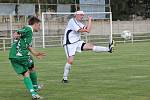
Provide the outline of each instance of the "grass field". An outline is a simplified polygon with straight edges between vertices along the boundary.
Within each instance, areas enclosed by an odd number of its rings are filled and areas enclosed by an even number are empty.
[[[39,49],[45,52],[48,54],[44,59],[40,60],[35,59],[35,64],[37,67],[39,80],[44,86],[43,90],[38,93],[45,98],[42,100],[150,100],[150,42],[144,42],[142,43],[138,43],[130,44],[132,43],[121,44],[117,44],[115,52],[111,54],[107,53],[103,53],[85,52],[77,54],[69,77],[69,84],[65,84],[61,83],[63,72],[63,68],[66,60],[63,48],[55,48]],[[0,51],[0,100],[30,100],[31,98],[24,86],[20,76],[16,75],[10,64],[8,60],[8,52],[4,52]]]

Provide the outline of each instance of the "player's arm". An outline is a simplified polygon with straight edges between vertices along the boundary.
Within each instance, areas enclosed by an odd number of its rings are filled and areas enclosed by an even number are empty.
[[[45,57],[45,53],[39,52],[35,50],[32,46],[32,33],[31,35],[32,31],[33,30],[28,30],[30,31],[27,31],[25,35],[26,37],[26,41],[27,47],[32,54],[34,56],[40,59],[41,57],[42,59],[44,55]]]
[[[40,59],[43,58],[44,55],[45,57],[45,53],[40,52],[36,51],[33,47],[28,47],[29,51],[33,54],[32,55]]]
[[[88,34],[91,30],[92,24],[92,17],[88,16],[88,22],[87,26],[85,26],[82,28],[78,30],[78,31],[82,33],[83,32],[87,32]]]
[[[26,31],[28,30],[26,30],[22,28],[23,29],[19,29],[13,33],[13,38],[17,40],[22,36],[26,35],[24,33],[28,32]]]
[[[16,31],[16,32],[13,33],[13,39],[14,39],[18,40],[21,36],[21,34]]]

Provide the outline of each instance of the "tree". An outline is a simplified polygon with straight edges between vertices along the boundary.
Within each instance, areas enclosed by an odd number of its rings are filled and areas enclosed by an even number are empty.
[[[133,15],[135,19],[139,17],[144,18],[142,19],[149,18],[150,16],[150,0],[122,0],[124,1],[120,0],[111,0],[111,5],[113,17],[113,20],[133,20]]]
[[[128,13],[129,11],[127,1],[129,0],[122,0],[124,1],[120,0],[111,0],[111,9],[113,16],[113,20],[119,20],[128,19]]]

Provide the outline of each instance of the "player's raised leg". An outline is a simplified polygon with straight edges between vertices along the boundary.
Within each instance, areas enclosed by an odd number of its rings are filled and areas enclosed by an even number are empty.
[[[90,43],[86,43],[83,47],[83,50],[87,51],[85,50],[91,50],[95,52],[108,52],[112,53],[113,48],[112,50],[113,46],[113,41],[111,44],[110,43],[108,47],[101,46],[97,46]]]

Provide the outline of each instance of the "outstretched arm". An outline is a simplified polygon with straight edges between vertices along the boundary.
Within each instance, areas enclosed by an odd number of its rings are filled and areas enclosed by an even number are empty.
[[[28,48],[33,55],[34,56],[39,59],[43,58],[44,55],[45,57],[45,53],[39,52],[34,49],[32,48],[34,47],[28,47]]]
[[[79,29],[79,32],[85,32],[89,33],[91,31],[92,23],[92,17],[90,16],[88,16],[88,22],[87,26],[83,27],[85,28]]]

